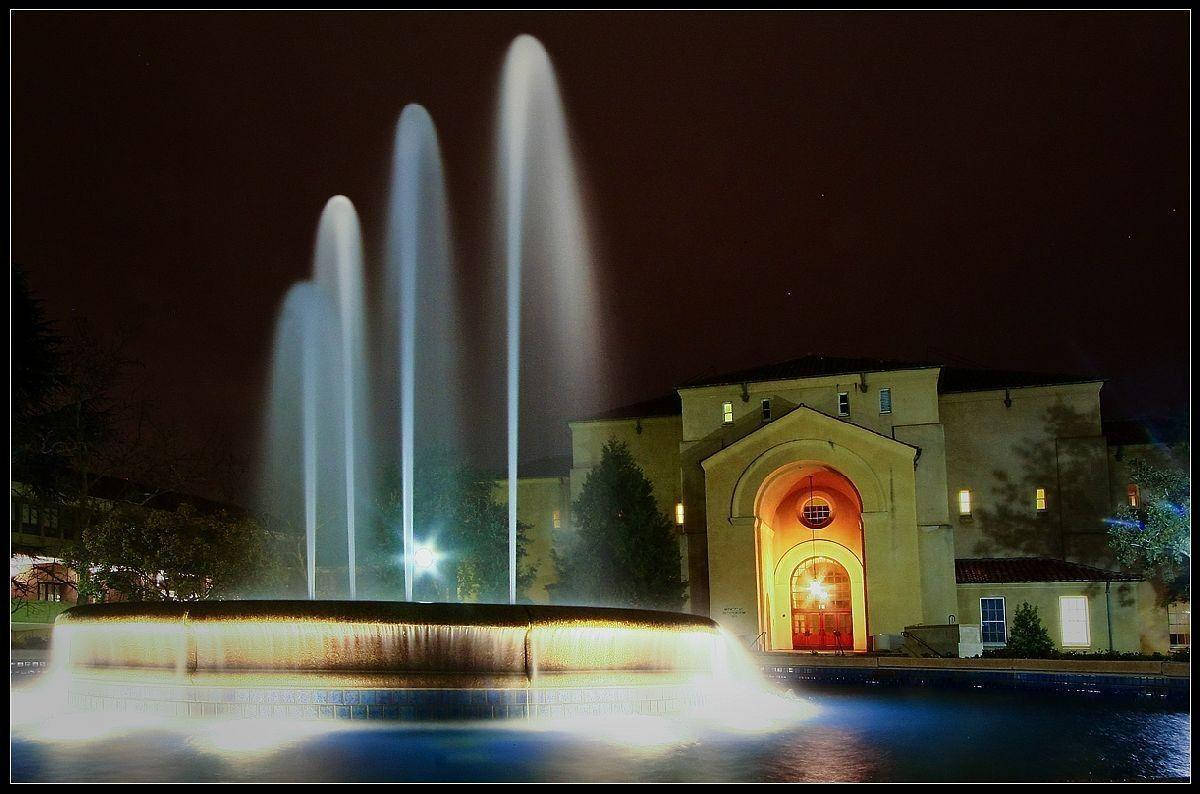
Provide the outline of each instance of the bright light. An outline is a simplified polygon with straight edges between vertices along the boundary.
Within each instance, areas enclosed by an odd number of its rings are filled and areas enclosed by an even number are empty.
[[[821,601],[827,600],[828,596],[828,591],[823,584],[823,583],[817,580],[812,580],[808,586],[808,591],[811,597],[815,598]]]
[[[683,526],[685,522],[684,505],[682,501],[676,503],[675,514],[676,526]]]
[[[426,571],[432,569],[436,562],[436,558],[432,549],[427,546],[422,546],[417,548],[414,554],[414,562],[419,569]]]

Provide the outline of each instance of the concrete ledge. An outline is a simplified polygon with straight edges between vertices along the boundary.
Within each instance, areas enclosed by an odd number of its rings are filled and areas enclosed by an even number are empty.
[[[985,670],[1124,675],[1160,675],[1172,677],[1190,677],[1190,665],[1184,662],[1062,659],[958,658],[923,658],[896,656],[834,656],[776,652],[758,655],[763,666],[801,666],[805,667],[948,670]]]

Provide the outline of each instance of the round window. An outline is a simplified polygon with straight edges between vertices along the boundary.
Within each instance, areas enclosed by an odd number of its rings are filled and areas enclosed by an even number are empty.
[[[813,496],[804,503],[800,513],[800,520],[806,526],[812,529],[818,529],[826,527],[831,523],[833,516],[830,503],[825,498]]]

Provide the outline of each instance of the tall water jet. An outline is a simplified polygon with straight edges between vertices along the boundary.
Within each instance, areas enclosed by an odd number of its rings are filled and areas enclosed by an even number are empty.
[[[328,291],[335,307],[340,338],[339,367],[328,375],[335,378],[340,386],[345,500],[345,522],[349,593],[351,599],[356,598],[356,528],[360,488],[369,493],[364,481],[367,434],[365,429],[366,375],[364,354],[362,244],[357,214],[350,200],[344,196],[335,196],[327,202],[319,221],[313,274],[318,285]]]
[[[591,301],[596,291],[591,281],[591,250],[565,116],[553,67],[541,42],[529,35],[520,35],[510,45],[503,68],[500,93],[498,154],[506,297],[507,470],[509,557],[509,601],[515,604],[517,569],[517,488],[520,412],[523,273],[526,263],[548,269],[536,281],[550,284],[555,326],[543,337],[542,344],[559,346],[550,369],[560,385],[577,379],[586,367],[594,367],[600,334]]]
[[[319,500],[318,459],[330,456],[320,452],[321,445],[330,446],[332,438],[320,429],[318,417],[331,411],[335,400],[324,374],[330,370],[337,358],[337,335],[328,333],[333,315],[325,290],[308,281],[292,285],[285,297],[277,320],[273,349],[267,430],[264,446],[264,471],[260,509],[275,520],[304,527],[307,594],[310,599],[316,597],[316,576],[318,505],[328,502],[330,494]]]
[[[414,503],[414,471],[416,424],[416,383],[418,364],[417,337],[423,340],[421,363],[425,381],[455,382],[452,354],[455,312],[451,281],[446,201],[441,157],[435,125],[424,107],[411,103],[402,110],[396,129],[387,236],[387,277],[390,317],[399,317],[396,335],[399,374],[403,561],[406,600],[413,600],[415,572]],[[439,411],[440,423],[431,411],[424,411],[421,422],[432,442],[445,448],[449,443],[446,413],[453,422],[455,412]]]

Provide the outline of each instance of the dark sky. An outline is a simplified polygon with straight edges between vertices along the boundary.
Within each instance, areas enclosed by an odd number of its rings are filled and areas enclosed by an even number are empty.
[[[605,370],[606,403],[650,398],[695,375],[821,352],[1104,375],[1110,415],[1158,413],[1187,407],[1189,395],[1188,17],[1182,13],[900,14],[16,14],[12,19],[12,250],[56,318],[85,315],[103,330],[132,319],[142,327],[136,352],[154,378],[161,411],[201,433],[227,432],[241,455],[254,451],[275,310],[289,284],[308,275],[316,220],[327,197],[344,192],[359,206],[369,251],[379,246],[394,120],[405,102],[423,102],[440,127],[461,268],[467,276],[487,262],[494,116],[501,59],[510,40],[522,31],[541,38],[555,63],[590,204],[614,356]],[[525,445],[531,455],[565,451],[553,422]],[[564,419],[595,395],[569,395],[560,402]],[[499,437],[476,446],[484,458],[499,452]]]

